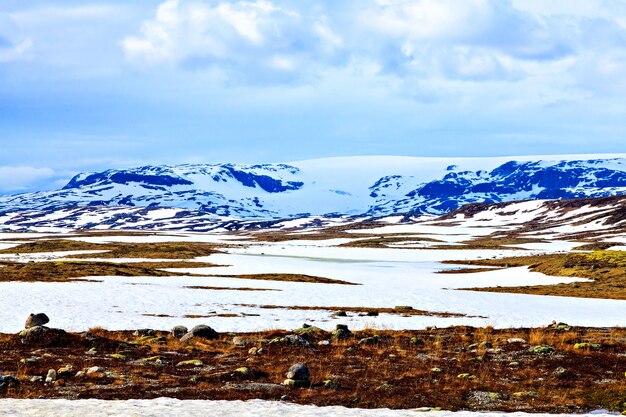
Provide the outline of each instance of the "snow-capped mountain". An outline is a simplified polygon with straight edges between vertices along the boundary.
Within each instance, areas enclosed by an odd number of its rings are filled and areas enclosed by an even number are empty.
[[[359,215],[378,216],[400,213],[441,215],[469,203],[484,202],[499,202],[536,199],[562,199],[609,196],[626,194],[626,155],[613,156],[565,156],[505,158],[465,158],[357,157],[328,158],[280,164],[245,165],[237,164],[151,166],[76,175],[60,190],[31,193],[0,197],[0,213],[27,211],[54,211],[96,206],[148,208],[178,208],[180,212],[208,218],[261,220],[324,215]]]

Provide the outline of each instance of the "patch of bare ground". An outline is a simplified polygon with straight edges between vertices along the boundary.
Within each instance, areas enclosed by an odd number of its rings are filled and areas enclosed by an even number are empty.
[[[278,289],[259,288],[243,287],[226,287],[204,286],[184,286],[183,288],[191,289],[210,290],[215,290],[238,291],[262,291],[260,292],[267,291],[282,291]]]
[[[447,269],[438,271],[435,273],[442,274],[464,274],[471,273],[488,272],[503,269],[505,268],[491,267],[477,267],[475,268],[463,268]]]
[[[5,374],[19,378],[20,384],[12,384],[0,393],[0,397],[16,398],[117,399],[147,399],[165,396],[182,399],[245,400],[257,398],[277,401],[286,394],[294,403],[369,408],[391,408],[440,407],[447,410],[475,410],[581,413],[599,409],[621,412],[626,406],[626,354],[626,329],[572,328],[566,325],[547,328],[495,330],[491,328],[460,327],[419,331],[385,331],[371,330],[354,332],[339,341],[333,334],[311,327],[296,330],[238,334],[221,334],[217,340],[195,340],[183,342],[160,330],[145,336],[134,336],[132,331],[114,332],[98,329],[76,334],[56,334],[54,341],[42,340],[36,344],[24,344],[18,335],[0,333],[0,368]],[[282,387],[288,367],[297,362],[307,364],[311,374],[311,385],[303,388]],[[43,382],[49,369],[60,369],[55,382]],[[303,343],[289,344],[288,334],[298,334]]]
[[[620,246],[620,243],[612,242],[592,242],[588,243],[585,243],[579,246],[573,247],[572,250],[583,251],[591,251],[606,250],[616,246]]]
[[[507,287],[469,288],[467,290],[480,291],[514,293],[575,297],[613,299],[626,300],[626,252],[616,251],[595,251],[590,253],[575,253],[514,257],[498,259],[467,261],[448,261],[444,263],[457,264],[508,267],[528,266],[530,270],[552,276],[586,278],[592,281],[566,284]]]
[[[97,254],[98,258],[137,258],[160,259],[192,259],[197,257],[206,256],[217,253],[221,253],[220,249],[222,245],[194,242],[169,242],[147,243],[96,243],[77,241],[65,239],[49,239],[25,243],[0,251],[0,253],[9,254],[41,253],[71,251],[96,250],[103,250],[108,251]],[[93,258],[95,254],[81,254],[79,255],[71,255],[72,258]]]
[[[193,274],[186,273],[168,272],[161,269],[167,267],[167,262],[151,263],[127,263],[68,261],[59,261],[49,262],[31,262],[27,263],[15,262],[0,262],[0,282],[18,281],[23,282],[69,282],[78,280],[83,277],[114,276],[149,276],[154,277],[177,276],[193,276]]]
[[[281,309],[311,311],[328,311],[339,317],[347,315],[349,313],[357,314],[363,316],[376,316],[381,313],[389,314],[393,314],[405,316],[415,316],[456,317],[470,317],[474,318],[480,316],[468,316],[464,314],[445,312],[435,312],[415,309],[411,306],[398,306],[391,308],[367,307],[337,307],[315,306],[290,306],[268,305],[242,304],[235,304],[239,306],[254,307],[264,309]]]
[[[532,243],[545,243],[549,241],[541,239],[519,237],[513,235],[509,236],[494,236],[482,237],[469,240],[461,241],[456,245],[434,245],[424,249],[435,249],[440,250],[444,249],[453,250],[494,250],[498,249],[511,250],[518,250],[522,251],[526,249],[514,246]]]
[[[362,239],[358,239],[338,245],[338,247],[372,248],[393,248],[397,249],[409,244],[418,244],[424,242],[443,242],[440,240],[428,237],[418,236],[407,236],[405,235],[401,236],[385,235],[383,236],[379,236]],[[357,235],[351,234],[351,238],[357,238],[362,235]]]
[[[261,280],[268,281],[276,281],[297,282],[310,283],[329,284],[352,285],[362,285],[360,284],[341,280],[302,274],[276,273],[265,273],[263,274],[247,274],[229,275],[225,274],[215,275],[205,275],[209,277],[219,277],[241,279]]]

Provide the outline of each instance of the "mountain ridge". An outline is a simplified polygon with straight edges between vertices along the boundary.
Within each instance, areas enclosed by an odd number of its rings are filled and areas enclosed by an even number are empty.
[[[194,164],[147,166],[78,174],[59,190],[43,191],[0,197],[0,213],[27,211],[50,211],[91,206],[165,208],[183,209],[222,219],[253,220],[271,220],[309,216],[383,216],[401,213],[420,215],[441,215],[470,203],[601,197],[626,194],[626,155],[568,155],[570,156],[465,158],[375,157],[340,157],[271,164]]]

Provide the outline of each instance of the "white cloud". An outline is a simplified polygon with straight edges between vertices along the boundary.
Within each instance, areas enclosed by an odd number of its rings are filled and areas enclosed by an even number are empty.
[[[143,23],[140,35],[127,37],[121,42],[127,59],[136,64],[151,66],[159,64],[166,64],[194,68],[206,66],[218,66],[242,74],[248,78],[263,78],[268,72],[293,73],[315,66],[317,62],[332,59],[343,41],[328,25],[323,16],[304,16],[297,11],[286,7],[281,7],[264,0],[231,2],[223,1],[213,4],[199,1],[167,0],[159,5],[154,18]]]
[[[52,178],[56,174],[51,168],[38,168],[26,166],[19,166],[15,167],[9,166],[0,166],[0,191],[11,192],[25,190],[38,182]]]
[[[31,39],[22,35],[20,30],[13,18],[9,15],[0,13],[0,62],[5,62],[16,61],[24,58],[33,45],[33,43]]]

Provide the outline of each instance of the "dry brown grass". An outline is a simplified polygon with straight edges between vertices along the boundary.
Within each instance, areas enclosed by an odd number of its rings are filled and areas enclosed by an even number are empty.
[[[576,253],[513,257],[498,259],[470,261],[451,261],[445,263],[506,267],[529,266],[532,271],[539,272],[552,276],[588,278],[593,281],[567,284],[525,286],[513,287],[470,288],[474,291],[502,292],[575,297],[613,299],[626,300],[626,253],[619,251],[596,251],[589,253]]]
[[[219,275],[206,275],[209,276],[241,279],[272,281],[300,282],[307,283],[334,284],[347,285],[362,285],[359,284],[341,280],[302,274],[276,273],[267,273],[263,274],[257,274]]]
[[[506,329],[456,327],[421,331],[395,331],[369,330],[356,332],[348,339],[319,346],[318,341],[332,339],[332,334],[318,330],[302,333],[310,342],[309,347],[270,341],[290,333],[280,330],[255,333],[223,334],[218,340],[182,342],[169,336],[166,332],[158,332],[153,336],[134,336],[132,331],[110,332],[98,327],[81,334],[69,334],[62,346],[52,347],[23,345],[17,336],[0,334],[0,357],[5,375],[17,375],[23,379],[19,389],[11,388],[2,395],[13,398],[90,398],[113,399],[171,397],[183,399],[245,400],[255,398],[276,400],[286,394],[296,403],[371,408],[386,407],[390,408],[441,407],[448,410],[482,410],[579,413],[601,408],[621,412],[626,400],[626,380],[622,372],[626,367],[626,329],[574,328]],[[88,378],[66,377],[64,387],[30,382],[31,375],[42,375],[65,364],[74,365],[75,371],[98,365],[105,370]],[[303,389],[279,388],[288,367],[297,362],[307,363],[312,375],[312,387]],[[544,355],[529,353],[529,347],[535,343],[553,346],[554,352]],[[236,385],[253,383],[277,384],[272,390],[254,389],[235,389]],[[597,349],[578,349],[573,346],[581,341],[600,345]],[[180,361],[201,360],[204,366],[176,366]],[[231,340],[236,335],[246,340],[245,346],[235,346]],[[19,359],[32,357],[36,349],[39,360],[21,364]],[[530,344],[506,343],[509,338],[523,338]],[[377,341],[370,344],[358,343],[362,338],[377,336]],[[253,370],[245,375],[234,370],[243,366]],[[263,349],[260,354],[247,353],[252,346]],[[334,388],[324,387],[324,380],[333,380]],[[477,397],[481,393],[492,393],[493,398]],[[458,378],[459,374],[469,374],[475,378]],[[125,355],[122,359],[111,354]]]
[[[107,252],[96,254],[71,255],[72,258],[92,258],[96,256],[100,258],[137,258],[160,259],[192,259],[197,257],[206,256],[220,252],[221,245],[195,242],[169,242],[147,243],[96,243],[77,241],[65,239],[41,239],[33,242],[25,243],[0,251],[0,253],[9,254],[43,253],[52,252],[94,250],[102,250]]]
[[[346,243],[338,245],[340,247],[371,248],[402,248],[409,244],[415,243],[417,244],[421,242],[443,242],[440,240],[428,237],[418,236],[407,236],[386,235],[382,236],[363,238]],[[360,235],[351,234],[353,239],[359,238],[362,236]]]
[[[240,306],[255,307],[265,309],[284,309],[308,311],[326,311],[336,313],[340,312],[364,315],[383,314],[393,314],[405,316],[425,316],[448,317],[478,317],[476,316],[468,316],[464,314],[445,312],[435,312],[415,309],[409,306],[399,306],[392,308],[368,307],[338,307],[316,306],[290,306],[268,305],[242,304],[236,304]]]
[[[20,281],[21,282],[70,282],[84,277],[113,276],[154,276],[158,277],[163,276],[188,276],[193,274],[168,272],[154,267],[145,267],[141,265],[119,263],[99,262],[67,261],[54,261],[52,262],[31,262],[27,263],[9,262],[0,262],[0,282]]]

